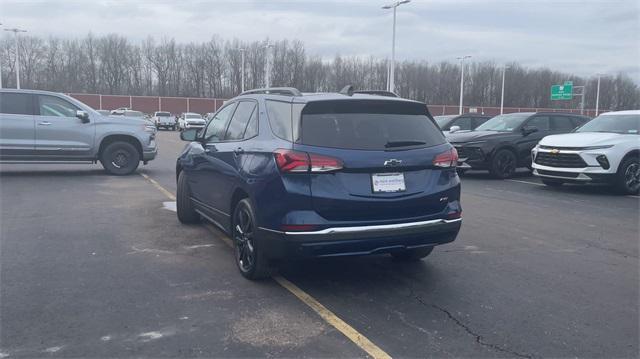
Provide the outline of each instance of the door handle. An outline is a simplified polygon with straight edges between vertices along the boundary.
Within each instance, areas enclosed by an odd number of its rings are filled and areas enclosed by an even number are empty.
[[[46,121],[42,121],[44,122],[40,122],[37,124],[44,126],[48,126],[52,124],[53,123]]]
[[[237,155],[242,154],[244,153],[244,149],[240,147],[239,147],[235,149],[234,152]]]

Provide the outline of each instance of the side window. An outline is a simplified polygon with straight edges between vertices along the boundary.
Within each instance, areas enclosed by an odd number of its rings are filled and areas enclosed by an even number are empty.
[[[552,125],[552,129],[555,131],[570,131],[574,128],[576,127],[573,122],[571,117],[563,116],[553,116],[551,117]]]
[[[266,103],[267,114],[272,131],[276,136],[286,140],[292,141],[293,136],[292,127],[292,106],[290,103],[267,100]]]
[[[236,111],[235,111],[227,129],[224,139],[228,141],[240,140],[243,139],[244,133],[249,121],[252,114],[255,110],[256,104],[252,101],[241,101],[238,105]]]
[[[468,117],[463,117],[455,120],[451,125],[452,126],[459,126],[461,130],[471,130],[472,118]]]
[[[38,114],[42,116],[70,117],[76,117],[76,111],[80,109],[69,102],[59,98],[52,96],[38,95]]]
[[[258,110],[256,107],[252,114],[249,122],[246,129],[245,133],[243,137],[244,139],[248,139],[257,136],[259,131],[258,128]]]
[[[536,116],[531,119],[527,121],[526,126],[536,127],[539,131],[548,131],[550,127],[549,124],[549,117],[547,116]]]
[[[221,141],[224,136],[225,131],[228,123],[236,107],[236,102],[226,106],[217,112],[209,122],[205,132],[204,137],[205,141],[209,141],[216,142]]]
[[[0,113],[7,114],[29,115],[33,115],[33,110],[32,101],[33,97],[29,94],[17,93],[0,93]]]
[[[474,118],[473,122],[473,126],[472,129],[474,129],[484,123],[490,118],[486,117],[477,117],[479,118]]]

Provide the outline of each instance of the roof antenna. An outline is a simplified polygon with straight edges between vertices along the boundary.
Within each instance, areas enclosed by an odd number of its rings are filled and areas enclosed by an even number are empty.
[[[354,91],[354,86],[352,85],[347,85],[341,89],[339,93],[344,95],[351,96],[353,95]]]

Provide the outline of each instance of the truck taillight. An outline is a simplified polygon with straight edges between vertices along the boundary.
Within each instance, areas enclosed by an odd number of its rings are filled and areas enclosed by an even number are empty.
[[[343,168],[343,164],[341,160],[332,157],[292,150],[279,149],[274,152],[276,163],[281,172],[290,173],[311,172],[316,173],[329,172],[339,170]]]
[[[458,160],[458,154],[456,148],[452,148],[447,151],[436,156],[433,161],[433,165],[437,167],[447,168],[452,167],[456,167]]]

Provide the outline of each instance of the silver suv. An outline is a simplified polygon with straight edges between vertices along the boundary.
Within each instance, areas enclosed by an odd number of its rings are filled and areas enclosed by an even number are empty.
[[[26,163],[31,162],[91,162],[95,163],[99,160],[107,172],[117,175],[127,175],[136,170],[141,160],[145,164],[156,157],[157,149],[155,138],[156,132],[155,126],[142,119],[103,116],[82,102],[63,94],[44,91],[26,90],[0,89],[0,162]]]

